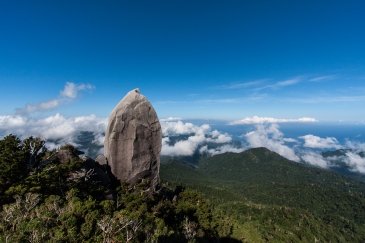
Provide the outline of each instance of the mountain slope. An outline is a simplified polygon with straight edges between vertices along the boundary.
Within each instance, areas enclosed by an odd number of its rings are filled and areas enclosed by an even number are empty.
[[[364,197],[365,187],[363,183],[349,179],[329,171],[290,161],[264,148],[256,148],[240,153],[227,153],[200,160],[198,168],[190,167],[172,159],[163,163],[161,169],[161,178],[173,184],[182,184],[196,189],[202,192],[214,202],[217,206],[237,220],[237,234],[247,234],[255,231],[260,240],[299,240],[304,238],[313,241],[315,235],[316,239],[339,241],[345,240],[360,241],[365,238],[364,224],[365,220],[365,201]],[[293,227],[304,219],[309,220],[308,227],[301,226]],[[322,230],[317,232],[314,228]]]

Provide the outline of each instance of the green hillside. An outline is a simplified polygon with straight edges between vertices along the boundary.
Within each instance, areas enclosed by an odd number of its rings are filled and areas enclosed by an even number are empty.
[[[47,150],[44,146],[44,141],[32,137],[22,140],[12,135],[0,139],[0,242],[101,242],[105,243],[118,242],[138,243],[143,242],[173,242],[177,243],[196,242],[240,242],[232,237],[232,224],[225,215],[218,213],[210,202],[199,193],[182,187],[169,188],[161,184],[157,191],[152,191],[149,182],[144,180],[132,186],[122,183],[112,176],[108,165],[100,165],[90,158],[79,156],[80,151],[70,145],[66,145],[56,150]]]
[[[239,154],[228,153],[210,157],[201,158],[198,165],[184,164],[181,159],[163,158],[160,170],[162,182],[158,190],[153,194],[148,188],[148,180],[132,187],[122,184],[110,174],[110,168],[106,165],[100,165],[90,158],[79,156],[79,151],[70,145],[63,146],[57,150],[47,150],[44,146],[44,141],[32,137],[22,140],[10,135],[0,140],[0,242],[257,242],[365,242],[365,186],[363,182],[347,178],[333,172],[290,161],[264,148],[252,149]]]
[[[326,241],[346,241],[359,242],[365,240],[365,184],[357,181],[353,181],[330,171],[312,167],[290,161],[264,148],[256,148],[238,154],[228,153],[202,159],[196,169],[171,158],[163,161],[161,168],[161,178],[173,185],[181,184],[199,190],[209,198],[215,204],[217,209],[230,216],[235,225],[234,233],[235,237],[249,241],[313,241],[317,240]]]

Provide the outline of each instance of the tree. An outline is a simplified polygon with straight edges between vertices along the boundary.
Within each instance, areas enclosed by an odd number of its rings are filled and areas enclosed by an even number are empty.
[[[0,140],[0,195],[3,195],[7,188],[14,183],[19,181],[24,178],[27,173],[27,167],[25,161],[25,152],[22,148],[22,144],[20,139],[13,135],[9,135]]]
[[[42,157],[44,156],[47,150],[45,147],[45,141],[39,138],[35,138],[31,136],[23,141],[23,150],[25,154],[26,158],[26,163],[29,169],[30,168],[38,167]]]

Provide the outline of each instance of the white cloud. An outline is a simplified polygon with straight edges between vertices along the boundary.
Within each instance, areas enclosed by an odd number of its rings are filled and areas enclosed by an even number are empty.
[[[304,140],[303,144],[292,138],[286,138],[283,133],[279,130],[279,125],[274,123],[264,122],[255,126],[255,130],[249,132],[244,135],[249,147],[265,147],[289,159],[297,162],[303,161],[312,165],[327,168],[333,166],[334,158],[325,158],[315,149],[333,149],[346,148],[353,149],[339,159],[348,165],[353,172],[365,173],[365,158],[361,157],[358,153],[365,151],[365,144],[349,141],[343,146],[333,137],[329,137],[323,138],[309,134],[299,138]],[[104,142],[104,134],[107,124],[107,119],[98,117],[94,115],[73,117],[67,118],[60,114],[56,114],[43,118],[32,118],[27,116],[15,115],[0,116],[0,134],[4,135],[11,133],[15,134],[23,138],[30,136],[36,136],[45,139],[49,148],[56,148],[61,145],[67,143],[77,145],[77,137],[81,131],[88,131],[94,134],[93,144],[102,146]],[[160,120],[163,134],[161,155],[180,156],[190,156],[197,152],[211,155],[215,155],[228,152],[238,153],[243,151],[247,148],[242,146],[238,147],[232,144],[232,138],[229,134],[214,130],[208,124],[196,125],[189,122],[185,122],[178,118],[169,118]],[[306,151],[299,151],[299,146],[310,148]],[[296,148],[297,154],[293,148]]]
[[[241,98],[223,98],[207,99],[203,99],[195,100],[194,103],[214,104],[228,104],[241,103],[246,100],[244,99],[240,97]]]
[[[194,154],[198,147],[203,141],[204,143],[204,137],[197,135],[199,136],[192,136],[190,137],[186,140],[179,141],[172,145],[167,144],[171,140],[168,138],[163,139],[161,155],[176,156],[190,156]]]
[[[254,148],[257,147],[265,147],[272,151],[273,151],[290,160],[296,161],[296,162],[300,161],[299,157],[295,153],[293,149],[285,145],[285,139],[283,133],[279,130],[279,126],[276,124],[269,125],[257,125],[256,130],[246,133],[244,136],[250,147]]]
[[[200,148],[199,152],[202,153],[207,153],[210,155],[214,155],[212,156],[219,154],[228,153],[226,152],[238,153],[242,152],[246,149],[242,147],[241,148],[237,147],[232,146],[234,145],[228,144],[227,144],[214,148],[209,149],[207,145],[204,146]]]
[[[7,115],[5,116],[0,116],[0,130],[4,130],[13,129],[24,126],[26,123],[26,118],[23,117],[18,115],[13,116]]]
[[[307,135],[299,137],[304,140],[304,147],[320,149],[331,149],[329,148],[339,149],[342,147],[339,143],[336,138],[332,137],[329,137],[323,138],[310,134]]]
[[[309,104],[328,103],[334,103],[361,102],[365,101],[365,95],[361,95],[341,96],[336,96],[332,94],[332,95],[321,95],[303,97],[297,98],[298,97],[292,98],[280,98],[280,100],[284,102],[299,103]]]
[[[243,119],[230,122],[230,125],[247,125],[256,124],[275,123],[310,123],[317,122],[316,118],[304,117],[296,119],[292,119],[265,117],[254,116],[252,117],[247,117]]]
[[[317,166],[323,168],[327,168],[331,166],[331,161],[324,158],[320,153],[313,151],[299,151],[299,155],[295,152],[292,146],[291,147],[286,145],[288,143],[298,143],[298,141],[294,139],[290,138],[285,138],[283,133],[279,130],[279,126],[276,124],[266,124],[262,125],[256,125],[256,130],[246,133],[244,137],[245,137],[250,147],[265,147],[272,151],[273,151],[290,160],[298,162],[303,161],[312,165]],[[323,139],[316,137],[313,142],[311,139],[312,144],[316,149],[319,146],[331,146],[332,149],[333,145],[334,147],[332,138],[330,139]],[[309,143],[309,138],[313,137],[306,137]]]
[[[172,120],[173,121],[161,121],[162,131],[162,132],[165,136],[172,135],[179,135],[196,133],[202,131],[200,130],[204,130],[206,131],[210,129],[210,125],[205,124],[201,126],[197,126],[193,124],[188,122],[184,122],[180,120],[176,121]]]
[[[336,79],[338,77],[335,75],[322,75],[324,76],[319,76],[313,77],[308,80],[311,82],[320,82],[330,80]]]
[[[21,108],[17,108],[16,110],[16,114],[21,115],[31,114],[36,112],[40,112],[50,110],[58,107],[64,103],[73,99],[77,98],[78,95],[80,91],[93,89],[95,87],[90,84],[76,84],[71,82],[67,82],[64,87],[64,89],[60,92],[60,96],[54,99],[34,104],[28,104]]]
[[[311,164],[326,168],[333,166],[338,166],[337,162],[341,161],[349,167],[352,172],[365,173],[365,158],[360,156],[360,153],[365,151],[365,144],[353,141],[346,141],[345,145],[340,145],[336,138],[332,137],[322,138],[312,135],[307,135],[299,138],[303,138],[305,142],[303,146],[314,149],[320,148],[323,149],[349,149],[350,151],[346,152],[344,155],[325,158],[320,154],[313,151],[305,153],[302,157],[303,160]]]
[[[63,101],[62,99],[55,99],[47,101],[46,101],[34,104],[28,104],[21,108],[17,108],[16,110],[16,114],[21,115],[32,114],[32,113],[45,111],[53,109],[59,106]]]
[[[272,79],[260,79],[251,81],[239,82],[232,83],[219,86],[216,88],[225,89],[246,89],[259,91],[260,90],[271,89],[273,90],[286,87],[295,85],[302,82],[320,82],[335,79],[338,77],[335,75],[310,76],[306,75],[308,76],[301,76],[293,77],[283,80],[271,82],[274,80]]]
[[[352,141],[347,140],[345,146],[346,144],[346,147],[353,150],[357,152],[365,152],[365,143],[363,143]]]
[[[99,118],[94,115],[74,117],[72,118],[67,118],[59,114],[58,114],[44,118],[38,119],[23,117],[18,115],[10,116],[0,116],[0,131],[4,134],[15,134],[23,138],[30,136],[35,136],[40,137],[46,140],[57,141],[57,143],[48,142],[49,147],[55,147],[67,143],[75,144],[76,138],[80,131],[89,131],[94,133],[95,137],[95,143],[100,145],[103,139],[103,135],[108,121],[104,118]]]
[[[308,152],[304,154],[301,157],[304,161],[312,165],[321,167],[322,168],[328,168],[330,165],[329,161],[325,160],[322,155],[319,154],[314,152]]]
[[[299,142],[295,139],[291,138],[284,138],[283,141],[287,143],[297,143]]]
[[[262,79],[260,80],[249,81],[243,82],[239,82],[233,83],[226,85],[219,86],[218,88],[229,89],[244,89],[256,87],[261,85],[265,82],[269,80],[265,79]]]
[[[359,154],[352,152],[348,152],[347,151],[345,160],[344,162],[350,167],[352,171],[361,173],[365,173],[365,158],[361,157]]]
[[[216,130],[212,131],[210,126],[207,124],[203,124],[199,126],[188,122],[184,122],[180,120],[172,119],[162,119],[161,122],[163,136],[162,143],[162,148],[161,155],[178,156],[190,156],[194,154],[198,149],[208,143],[223,144],[233,141],[230,135],[226,133],[222,133]],[[174,137],[179,139],[172,144],[170,137]],[[182,137],[182,135],[186,135]]]
[[[165,122],[178,121],[183,119],[179,117],[167,117],[169,118],[164,118],[160,119],[160,122]]]
[[[162,141],[162,155],[179,156],[192,156],[198,149],[200,153],[206,153],[213,155],[229,152],[240,152],[244,151],[245,147],[236,147],[231,144],[232,138],[229,134],[220,132],[216,130],[212,130],[208,124],[204,124],[200,126],[195,125],[191,123],[175,119],[166,119],[161,120],[163,135],[164,137]],[[291,147],[286,144],[291,143],[298,143],[298,141],[292,138],[286,138],[280,130],[278,124],[262,124],[256,126],[256,130],[246,133],[244,137],[249,145],[249,147],[265,147],[293,161],[299,162],[300,158]],[[307,153],[302,156],[303,160],[314,165],[325,167],[327,166],[327,162],[318,154],[312,153]],[[177,137],[182,135],[185,135],[184,139],[172,143],[172,137]],[[221,144],[223,145],[211,148],[206,144],[211,142],[217,144]]]
[[[299,78],[292,78],[294,79],[290,79],[278,82],[272,85],[271,84],[271,88],[276,88],[290,86],[298,83],[302,80]]]
[[[76,84],[71,82],[67,82],[64,88],[60,93],[61,97],[63,97],[73,99],[77,97],[80,90],[81,91],[86,90],[90,90],[94,88],[95,87],[90,84]]]
[[[35,136],[40,137],[48,141],[47,146],[51,149],[66,143],[77,145],[77,137],[81,131],[88,131],[94,133],[94,139],[93,144],[102,146],[104,142],[104,134],[107,124],[107,119],[97,117],[93,115],[67,118],[57,113],[57,114],[43,118],[38,119],[25,116],[16,115],[10,116],[0,116],[0,134],[15,134],[23,138],[30,136]],[[162,145],[162,155],[171,155],[175,156],[180,155],[187,156],[192,155],[202,146],[209,143],[220,144],[225,144],[231,142],[232,138],[229,134],[220,132],[216,130],[212,130],[208,124],[197,125],[179,120],[173,119],[161,120],[163,136]],[[170,145],[170,136],[175,138],[180,136],[184,137]],[[223,147],[222,150],[227,148]]]
[[[210,133],[211,137],[207,138],[208,143],[209,142],[220,143],[228,143],[232,141],[232,137],[229,134],[225,133],[223,134],[216,130],[215,130]]]
[[[297,84],[303,81],[303,78],[301,77],[295,77],[285,80],[281,81],[277,81],[277,82],[260,87],[259,87],[254,90],[258,91],[268,89],[274,90],[290,86]]]
[[[56,99],[52,100],[48,100],[50,101],[41,102],[36,104],[27,104],[25,107],[17,109],[16,112],[19,114],[26,114],[31,113],[48,110],[58,107],[60,104],[60,100]]]

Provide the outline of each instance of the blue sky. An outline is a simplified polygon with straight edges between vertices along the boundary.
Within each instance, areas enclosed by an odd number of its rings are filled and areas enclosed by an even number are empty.
[[[75,116],[92,114],[105,117],[124,94],[137,86],[152,102],[160,117],[238,119],[255,116],[286,118],[313,117],[321,121],[344,121],[365,122],[365,114],[365,2],[359,1],[198,1],[72,1],[0,1],[0,115],[11,115],[27,106],[50,101],[60,101],[51,109],[29,114],[33,116],[44,116],[58,112],[66,116]],[[74,98],[60,94],[68,81],[82,87]]]

